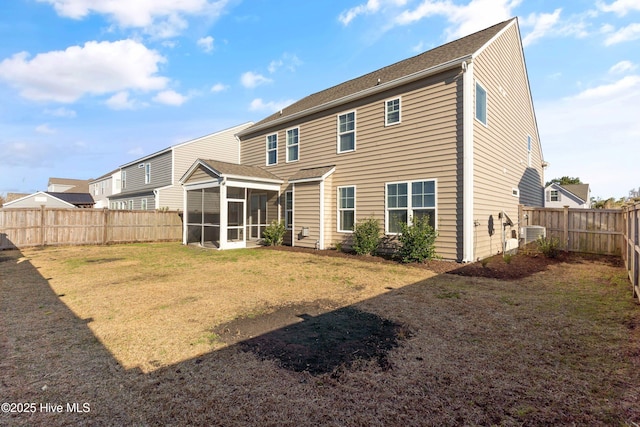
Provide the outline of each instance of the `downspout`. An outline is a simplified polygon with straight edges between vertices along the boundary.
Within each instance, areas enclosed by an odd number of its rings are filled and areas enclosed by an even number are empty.
[[[325,217],[324,206],[325,205],[324,200],[324,195],[325,183],[324,179],[320,181],[319,188],[320,195],[319,206],[320,212],[319,235],[319,240],[317,249],[324,250],[324,231],[325,227],[324,222]]]
[[[462,62],[463,78],[463,222],[463,257],[462,262],[474,262],[473,236],[474,226],[473,214],[474,210],[474,166],[473,162],[474,152],[474,120],[473,116],[474,112],[474,85],[473,62]]]
[[[182,187],[183,191],[183,215],[182,219],[183,223],[183,245],[187,245],[188,226],[187,223],[188,214],[187,209],[187,202],[188,204],[187,197],[188,193],[186,188],[183,183]]]

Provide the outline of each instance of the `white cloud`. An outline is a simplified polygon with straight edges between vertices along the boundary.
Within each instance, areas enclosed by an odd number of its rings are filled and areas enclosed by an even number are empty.
[[[294,73],[298,67],[304,63],[295,55],[287,53],[283,53],[280,59],[274,60],[269,64],[268,69],[269,73],[275,73],[279,68],[284,68]]]
[[[259,74],[251,72],[246,72],[241,75],[241,82],[244,87],[249,88],[254,88],[260,85],[273,82],[272,80]]]
[[[228,86],[221,83],[215,83],[211,88],[211,92],[218,93],[216,92],[221,92],[228,89]]]
[[[610,74],[623,74],[637,69],[637,65],[636,65],[629,61],[625,60],[626,61],[621,61],[616,64],[609,69]]]
[[[44,134],[55,134],[56,132],[56,130],[51,128],[49,125],[50,124],[43,124],[36,127],[36,132]]]
[[[613,82],[609,82],[583,91],[565,99],[537,103],[536,111],[546,160],[553,166],[545,173],[550,177],[557,176],[578,176],[584,181],[592,185],[593,195],[605,198],[623,196],[630,187],[637,186],[637,159],[627,154],[637,151],[636,142],[640,137],[640,106],[635,101],[640,95],[640,75],[630,75]],[[580,150],[567,149],[568,144],[575,144]]]
[[[524,19],[522,25],[524,26],[528,25],[533,27],[533,30],[523,38],[523,45],[528,46],[536,40],[543,37],[551,31],[558,23],[562,9],[557,9],[552,13],[539,13],[541,14],[534,13],[530,14],[528,18]]]
[[[618,14],[619,16],[623,16],[632,11],[640,11],[640,2],[637,0],[617,0],[610,4],[599,1],[597,2],[597,6],[599,10],[606,12],[612,12]]]
[[[114,110],[132,110],[137,108],[137,103],[133,100],[129,98],[129,91],[122,91],[117,93],[111,97],[106,101],[108,107]]]
[[[615,44],[640,39],[640,23],[634,23],[625,27],[613,32],[609,33],[604,42],[605,46],[609,46]]]
[[[45,114],[57,117],[70,118],[75,118],[77,114],[74,110],[69,109],[62,107],[54,109],[46,109],[44,112]]]
[[[205,37],[201,38],[196,42],[198,46],[203,49],[203,51],[208,53],[214,50],[214,45],[213,47],[214,42],[214,38],[210,36]]]
[[[72,46],[63,51],[55,51],[39,54],[30,60],[28,53],[22,52],[0,62],[0,77],[19,89],[22,96],[31,100],[70,103],[87,94],[97,95],[129,89],[146,91],[164,89],[169,79],[157,75],[159,64],[165,62],[164,58],[155,51],[148,49],[140,43],[132,40],[122,40],[114,42],[88,42],[83,46]]]
[[[289,100],[274,102],[276,101],[265,102],[260,98],[256,98],[251,102],[249,107],[249,111],[266,111],[272,113],[280,110],[293,103],[295,100]]]
[[[344,24],[342,25],[347,25],[355,18],[359,15],[373,13],[377,12],[380,8],[380,0],[368,0],[367,3],[359,5],[341,13],[339,16],[338,20]]]
[[[8,142],[4,143],[0,143],[0,158],[2,158],[4,166],[23,167],[43,167],[51,164],[52,154],[52,145],[45,143],[23,142]]]
[[[147,33],[159,37],[172,37],[184,30],[188,25],[185,16],[195,16],[218,17],[227,4],[228,0],[211,1],[205,0],[107,0],[100,1],[91,0],[37,0],[53,5],[57,13],[62,16],[74,19],[82,19],[93,13],[105,15],[119,26],[123,28],[135,28],[142,29]]]
[[[179,106],[188,100],[188,97],[178,93],[172,90],[166,90],[168,91],[163,91],[157,94],[153,99],[156,102],[168,105],[175,106]]]

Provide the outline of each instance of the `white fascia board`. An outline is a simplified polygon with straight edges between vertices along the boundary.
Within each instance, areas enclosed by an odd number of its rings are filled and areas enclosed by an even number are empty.
[[[475,262],[474,247],[474,166],[473,162],[474,152],[474,85],[473,63],[471,62],[466,65],[466,70],[463,75],[463,257],[462,262]]]

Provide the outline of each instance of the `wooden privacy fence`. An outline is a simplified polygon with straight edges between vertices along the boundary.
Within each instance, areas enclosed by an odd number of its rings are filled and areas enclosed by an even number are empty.
[[[51,208],[0,209],[0,249],[53,245],[75,245],[162,241],[180,241],[182,237],[182,217],[177,211],[133,211],[98,209],[52,209]]]
[[[639,274],[640,264],[640,202],[632,206],[623,208],[623,218],[625,223],[624,238],[624,247],[622,256],[626,266],[633,289],[633,296],[640,298],[640,278]]]
[[[622,256],[623,251],[625,224],[622,210],[616,209],[549,208],[521,207],[519,214],[519,220],[520,226],[535,225],[546,227],[546,237],[559,239],[562,249],[569,251]]]

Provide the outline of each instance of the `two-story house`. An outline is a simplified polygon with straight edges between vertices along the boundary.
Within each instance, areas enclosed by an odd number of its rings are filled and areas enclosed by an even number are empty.
[[[248,240],[259,237],[257,224],[267,224],[271,218],[283,218],[289,231],[285,244],[322,249],[341,243],[349,244],[356,222],[368,217],[376,217],[390,240],[400,232],[400,222],[411,224],[415,217],[426,216],[437,231],[436,251],[442,258],[468,262],[501,252],[518,225],[509,218],[517,218],[518,204],[543,206],[543,159],[517,19],[514,18],[421,54],[313,94],[239,132],[242,168],[202,157],[184,176],[186,221],[184,243],[198,242],[223,248],[244,246]]]
[[[545,207],[554,208],[561,208],[568,205],[571,208],[580,208],[587,209],[591,208],[591,192],[589,184],[571,184],[561,185],[556,183],[552,183],[545,188]]]
[[[121,189],[120,179],[121,173],[120,169],[116,169],[89,182],[89,192],[92,196],[95,202],[95,208],[108,208],[117,209],[115,202],[110,205],[109,198],[116,194],[120,193]]]
[[[183,190],[179,180],[198,157],[210,157],[233,163],[239,163],[240,158],[238,141],[235,134],[253,124],[246,123],[228,129],[175,145],[120,166],[120,193],[109,197],[110,207],[117,209],[128,209],[145,210],[164,209],[179,210],[183,209]]]

